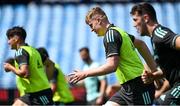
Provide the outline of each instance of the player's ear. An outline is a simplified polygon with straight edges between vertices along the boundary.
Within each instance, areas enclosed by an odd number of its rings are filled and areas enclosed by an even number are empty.
[[[148,23],[149,22],[149,18],[148,14],[144,14],[143,16],[145,23]]]
[[[15,42],[17,42],[20,38],[21,40],[20,36],[15,35],[14,38]]]
[[[102,19],[101,18],[97,18],[98,23],[101,24],[102,23]]]
[[[15,36],[14,39],[15,42],[17,42],[19,37],[17,36]]]

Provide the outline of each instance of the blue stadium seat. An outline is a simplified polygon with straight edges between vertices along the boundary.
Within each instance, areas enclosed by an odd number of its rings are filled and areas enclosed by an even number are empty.
[[[82,68],[83,63],[80,58],[79,53],[79,48],[86,46],[90,48],[90,52],[93,59],[101,63],[101,64],[105,62],[105,53],[103,45],[103,38],[99,37],[94,33],[91,32],[90,28],[86,25],[85,20],[85,16],[89,8],[96,6],[96,4],[90,4],[86,5],[84,4],[74,5],[70,4],[64,5],[49,5],[45,4],[39,5],[34,4],[30,4],[26,6],[20,5],[12,6],[14,5],[7,5],[1,6],[0,17],[0,35],[1,39],[0,44],[1,45],[0,50],[0,60],[1,64],[0,71],[0,87],[9,87],[5,81],[11,82],[11,80],[14,76],[9,73],[4,73],[2,65],[4,60],[10,56],[14,56],[14,52],[10,51],[10,50],[7,44],[7,39],[5,35],[8,28],[9,28],[15,25],[23,26],[27,31],[28,35],[26,41],[31,45],[35,47],[45,47],[49,52],[50,58],[52,58],[56,63],[60,64],[63,71],[66,75],[71,72],[76,68]],[[133,4],[129,3],[130,4],[99,4],[104,9],[108,16],[111,22],[127,31],[128,33],[133,34],[137,37],[139,37],[138,34],[133,26],[132,19],[129,13],[131,8]],[[160,23],[171,28],[174,32],[180,33],[179,27],[180,25],[180,20],[179,16],[180,8],[180,3],[161,3],[163,4],[156,3],[152,3],[157,12],[157,17]],[[151,45],[148,38],[140,38],[146,40],[149,47],[151,47]],[[15,87],[15,81],[14,84]]]

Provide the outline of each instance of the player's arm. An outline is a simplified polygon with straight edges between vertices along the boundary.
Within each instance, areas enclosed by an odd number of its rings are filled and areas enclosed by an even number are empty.
[[[15,62],[14,58],[10,58],[6,59],[6,61],[4,63],[4,68],[6,72],[10,72],[12,70],[9,70],[9,66],[10,67],[12,66],[10,65],[15,66],[14,63]]]
[[[107,83],[105,75],[104,78],[103,78],[99,80],[100,82],[100,93],[101,95],[100,96],[104,97],[105,95],[105,91],[107,87]]]
[[[99,90],[100,95],[96,101],[96,104],[102,104],[104,100],[106,88],[107,88],[107,83],[106,78],[102,78],[104,79],[99,79],[100,83],[100,92]]]
[[[54,70],[54,71],[52,80],[50,80],[50,84],[52,92],[55,93],[55,92],[57,88],[57,82],[58,74],[59,74],[57,69]]]
[[[156,63],[153,58],[153,57],[150,52],[150,51],[147,46],[144,42],[144,41],[137,39],[136,40],[135,36],[133,42],[135,47],[136,47],[138,51],[144,59],[147,64],[151,70],[153,72],[157,71],[156,68],[157,67]]]
[[[167,46],[168,47],[175,49],[180,50],[180,35],[175,34],[174,32],[169,29],[163,28],[165,29],[161,29],[167,33],[165,35],[162,39],[161,37],[161,42]]]
[[[11,66],[11,71],[15,73],[17,75],[21,77],[25,77],[26,78],[30,75],[29,70],[29,66],[28,68],[29,62],[29,55],[24,49],[20,48],[20,50],[19,48],[17,52],[16,50],[16,55],[15,59],[17,63],[19,66],[19,68],[15,68],[14,66]]]
[[[110,73],[115,72],[116,68],[117,69],[119,62],[119,52],[121,45],[118,44],[120,44],[119,33],[116,31],[115,31],[111,33],[107,33],[107,34],[111,34],[110,35],[105,36],[104,42],[106,43],[104,43],[106,50],[106,54],[107,60],[106,58],[106,63],[102,65],[97,68],[94,68],[83,71],[77,70],[69,75],[70,77],[70,83],[77,83],[78,81],[83,79],[87,77],[93,76],[97,76],[104,75]]]
[[[144,41],[137,39],[133,36],[131,35],[129,35],[134,44],[138,51],[144,59],[146,63],[149,67],[151,72],[148,72],[146,69],[145,71],[142,75],[142,78],[145,83],[149,83],[153,81],[154,80],[155,80],[159,79],[163,77],[163,73],[161,69],[158,67],[157,66],[157,65],[152,56],[150,52],[150,51],[147,46],[144,42]]]
[[[85,73],[86,77],[93,76],[98,76],[107,74],[111,73],[115,71],[118,65],[119,61],[119,56],[110,56],[112,57],[108,57],[106,60],[106,63],[97,68],[89,69],[85,71],[82,71],[86,73],[86,75]]]
[[[112,29],[110,30],[109,30],[106,34],[104,38],[104,44],[106,51],[106,63],[93,71],[91,72],[93,73],[89,73],[89,70],[87,74],[88,76],[95,75],[102,75],[114,72],[118,66],[120,60],[119,58],[120,54],[120,50],[122,43],[122,39],[120,33],[117,31]]]
[[[159,98],[163,93],[167,91],[170,87],[168,80],[164,78],[165,79],[161,79],[164,80],[162,85],[160,89],[156,90],[155,94],[155,98]]]
[[[178,50],[180,50],[180,35],[176,38],[175,43],[175,48]]]

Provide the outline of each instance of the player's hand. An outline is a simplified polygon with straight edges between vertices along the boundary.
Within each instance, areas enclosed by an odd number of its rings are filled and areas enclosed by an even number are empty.
[[[156,90],[155,93],[155,98],[158,99],[162,94],[163,93],[159,90]]]
[[[154,80],[152,72],[147,72],[149,71],[144,70],[141,76],[142,80],[145,84],[149,84],[153,82]]]
[[[86,74],[85,71],[75,70],[75,71],[69,74],[68,76],[69,78],[68,77],[69,83],[74,84],[75,84],[79,81],[85,78],[86,78]]]
[[[4,63],[4,69],[6,72],[10,72],[11,71],[13,66],[12,65],[8,63]]]
[[[99,97],[98,97],[96,101],[96,105],[102,105],[104,101],[103,102],[104,98],[105,97],[101,96]]]

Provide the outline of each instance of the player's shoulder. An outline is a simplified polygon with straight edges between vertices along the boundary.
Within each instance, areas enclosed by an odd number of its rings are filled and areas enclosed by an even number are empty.
[[[170,32],[172,32],[170,29],[164,26],[160,25],[159,25],[155,28],[154,33],[154,35],[160,37],[158,38],[163,38]]]
[[[18,48],[15,53],[16,56],[22,55],[25,50],[22,48]]]
[[[117,30],[113,29],[109,28],[111,29],[108,29],[105,35],[104,39],[108,42],[114,42],[115,39],[121,36],[120,35],[120,34]]]
[[[15,56],[28,55],[28,51],[22,47],[18,48],[15,52]]]

